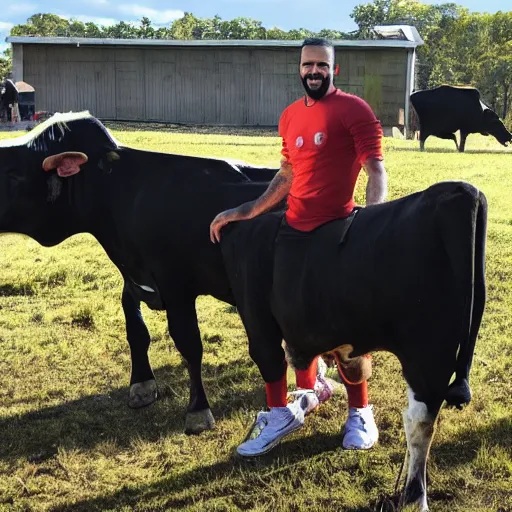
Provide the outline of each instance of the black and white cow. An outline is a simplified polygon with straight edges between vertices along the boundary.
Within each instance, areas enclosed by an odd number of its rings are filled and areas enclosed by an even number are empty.
[[[333,221],[316,229],[308,236],[279,229],[283,214],[276,212],[224,227],[221,248],[239,312],[248,335],[250,353],[266,383],[281,378],[284,356],[282,340],[286,341],[288,355],[295,368],[306,369],[315,356],[339,351],[355,357],[376,351],[389,351],[399,359],[408,388],[409,407],[404,413],[405,430],[410,458],[403,503],[415,503],[423,511],[427,511],[426,466],[436,418],[443,403],[459,407],[470,402],[469,373],[486,298],[484,267],[487,217],[487,204],[484,194],[466,182],[441,182],[421,191],[393,201],[360,209],[346,220]]]

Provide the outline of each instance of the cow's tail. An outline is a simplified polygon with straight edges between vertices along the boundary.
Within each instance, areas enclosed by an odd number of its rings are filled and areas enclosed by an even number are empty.
[[[456,222],[447,222],[452,229],[444,230],[444,243],[456,276],[456,280],[462,288],[464,296],[464,312],[461,321],[460,339],[455,368],[455,378],[448,388],[445,398],[448,405],[460,408],[471,400],[471,392],[469,384],[469,377],[476,341],[484,310],[486,299],[485,268],[485,251],[487,224],[487,201],[484,194],[472,186],[464,183],[459,185],[455,193],[455,199],[451,204],[449,213]]]

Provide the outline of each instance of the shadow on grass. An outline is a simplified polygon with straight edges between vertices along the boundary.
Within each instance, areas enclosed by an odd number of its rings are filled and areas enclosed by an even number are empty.
[[[197,502],[198,496],[194,493],[190,496],[178,496],[195,486],[201,485],[201,501],[222,497],[226,491],[239,510],[249,510],[254,506],[254,495],[261,490],[260,496],[264,496],[266,485],[265,481],[273,479],[272,473],[275,469],[282,470],[281,460],[286,459],[286,463],[290,468],[290,478],[300,478],[300,475],[294,474],[293,465],[308,457],[339,449],[342,437],[338,434],[318,434],[314,438],[294,439],[284,442],[268,454],[254,459],[243,459],[235,453],[227,460],[208,466],[201,466],[187,472],[166,477],[150,485],[126,487],[112,494],[54,508],[52,512],[115,510],[126,508],[130,510],[153,510],[150,503],[154,500],[158,501],[158,510],[177,510],[192,506]],[[234,478],[229,484],[229,489],[219,489],[230,476],[244,471],[243,481]]]
[[[301,478],[294,465],[306,459],[330,452],[335,456],[343,457],[344,451],[340,449],[341,441],[341,433],[315,435],[305,438],[287,440],[266,455],[253,459],[243,459],[233,453],[229,459],[209,466],[201,466],[181,474],[170,475],[150,485],[127,486],[114,493],[55,508],[54,512],[72,511],[77,512],[85,511],[129,509],[134,510],[147,510],[155,499],[158,503],[157,510],[176,510],[193,506],[199,498],[195,492],[190,495],[183,495],[191,488],[201,486],[201,499],[205,504],[209,500],[229,496],[240,510],[248,510],[254,506],[254,495],[264,496],[267,488],[267,481],[272,481],[274,473],[286,470],[290,479]],[[471,462],[482,439],[492,439],[495,444],[507,447],[511,445],[512,429],[510,420],[499,420],[479,430],[461,431],[454,439],[433,448],[437,459],[445,459],[446,466]],[[393,512],[398,509],[399,494],[381,495],[379,499],[370,501],[366,507],[343,508],[344,512]],[[428,494],[431,506],[448,506],[457,497],[452,493],[431,489]],[[321,510],[331,510],[327,498]],[[243,480],[229,477],[244,472]],[[465,452],[461,460],[461,451]]]
[[[160,399],[150,406],[139,409],[130,409],[127,405],[129,386],[117,388],[103,394],[93,395],[34,411],[0,419],[0,460],[11,461],[26,456],[30,462],[41,462],[54,456],[59,448],[88,450],[102,442],[113,440],[121,447],[129,446],[134,438],[155,442],[162,436],[171,433],[183,433],[189,393],[189,375],[182,366],[176,367],[166,366],[154,371],[161,395]],[[264,389],[257,384],[249,391],[235,391],[237,384],[243,384],[255,370],[251,362],[240,361],[235,365],[203,365],[205,388],[209,396],[216,396],[210,402],[214,417],[219,420],[242,408],[257,407],[264,404]],[[255,377],[254,382],[260,383]]]
[[[503,448],[510,453],[512,453],[512,418],[502,418],[483,428],[467,429],[453,439],[440,443],[436,443],[435,438],[431,450],[431,456],[435,457],[437,464],[441,467],[452,467],[469,463],[474,460],[481,446],[485,443],[489,446],[497,446]]]

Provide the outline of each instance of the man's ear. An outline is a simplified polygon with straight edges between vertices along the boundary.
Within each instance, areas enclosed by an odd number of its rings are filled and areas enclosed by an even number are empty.
[[[340,68],[338,63],[337,65],[336,63],[334,70],[334,75],[337,76],[339,75]]]

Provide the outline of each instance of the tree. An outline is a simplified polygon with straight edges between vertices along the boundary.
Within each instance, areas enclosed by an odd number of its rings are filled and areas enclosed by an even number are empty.
[[[356,6],[350,15],[359,26],[358,38],[371,38],[375,37],[373,29],[374,25],[381,25],[402,24],[415,26],[423,39],[425,44],[417,48],[418,65],[418,74],[417,78],[418,88],[423,89],[428,87],[435,65],[442,69],[447,63],[443,61],[445,48],[440,45],[440,41],[453,24],[457,21],[459,17],[469,11],[453,3],[433,5],[424,4],[418,0],[374,0],[373,3],[363,4]]]
[[[174,21],[170,28],[170,34],[172,39],[181,40],[188,40],[195,39],[194,34],[194,30],[197,26],[199,21],[192,13],[185,12],[183,17]]]
[[[220,23],[220,32],[222,36],[222,39],[241,39],[245,40],[266,39],[266,31],[261,22],[250,18],[239,17],[229,21],[224,21]]]
[[[117,24],[105,27],[104,25],[102,28],[103,37],[109,38],[122,39],[133,39],[138,38],[138,28],[131,24],[122,21]]]
[[[11,36],[40,36],[44,37],[53,36],[68,36],[70,28],[68,20],[67,20],[56,15],[47,13],[43,14],[39,13],[40,14],[35,14],[27,19],[27,23],[23,25],[17,25],[12,28],[10,32]]]
[[[288,33],[285,31],[276,27],[272,27],[274,28],[267,29],[266,32],[266,39],[271,40],[284,40],[289,39],[288,37]]]
[[[434,86],[443,83],[470,85],[477,87],[490,107],[505,119],[510,109],[510,97],[512,89],[512,13],[500,13],[492,14],[464,13],[443,34],[438,46],[442,49],[442,58],[435,63],[430,78],[429,85]]]
[[[11,49],[7,49],[4,53],[3,56],[0,56],[0,82],[4,81],[9,75],[12,69]]]
[[[498,104],[501,105],[501,115],[504,120],[507,117],[512,89],[512,39],[501,46],[497,44],[481,56],[479,60],[480,83],[483,90],[493,88],[494,107],[498,109]]]
[[[328,29],[323,29],[319,32],[317,33],[318,37],[322,37],[332,41],[333,40],[352,39],[354,38],[354,34],[345,33],[345,32]]]
[[[151,26],[151,22],[148,17],[143,17],[140,22],[140,26],[138,30],[138,38],[147,39],[151,39],[155,37],[155,29]]]
[[[99,38],[103,37],[102,29],[92,22],[88,22],[86,23],[85,24],[85,33],[84,37],[93,38]]]
[[[293,29],[289,31],[288,30],[287,39],[292,40],[302,40],[309,37],[315,37],[316,35],[315,33],[307,29],[301,28],[297,29]]]
[[[82,22],[72,18],[68,23],[68,27],[67,34],[70,37],[86,37],[86,25]]]

